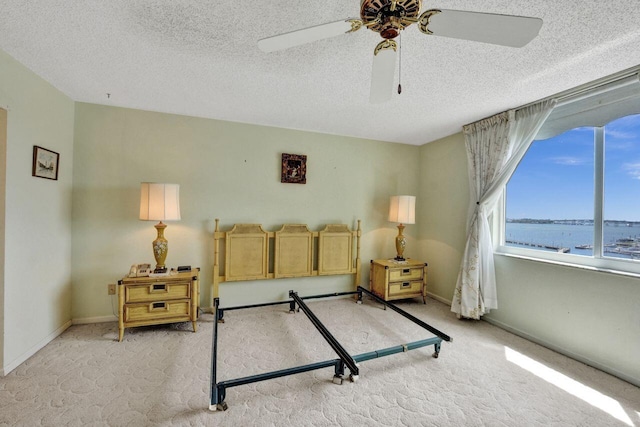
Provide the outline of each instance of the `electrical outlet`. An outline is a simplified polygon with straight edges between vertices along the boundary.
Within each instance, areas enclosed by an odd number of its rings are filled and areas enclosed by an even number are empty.
[[[114,284],[108,284],[108,295],[115,295],[116,293],[116,285]]]

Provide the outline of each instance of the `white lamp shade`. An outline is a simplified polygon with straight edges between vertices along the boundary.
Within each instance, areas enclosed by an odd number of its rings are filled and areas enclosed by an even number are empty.
[[[415,196],[403,195],[398,196],[393,196],[390,198],[389,221],[404,224],[415,224]]]
[[[140,220],[156,220],[160,221],[171,220],[180,220],[179,185],[175,184],[155,183],[141,182],[140,203]]]

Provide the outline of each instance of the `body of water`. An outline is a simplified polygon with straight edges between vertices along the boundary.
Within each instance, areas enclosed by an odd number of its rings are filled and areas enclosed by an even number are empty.
[[[506,229],[505,240],[509,242],[506,246],[522,247],[557,252],[557,248],[568,248],[571,254],[593,256],[592,246],[594,229],[593,225],[543,224],[515,223],[506,223]],[[603,231],[605,256],[629,259],[633,258],[640,259],[640,226],[621,226],[605,225]],[[637,255],[626,254],[621,252],[629,252],[635,245],[639,245]],[[624,246],[616,245],[621,239],[632,239],[634,243],[629,242]],[[576,248],[585,246],[589,247],[584,249]]]

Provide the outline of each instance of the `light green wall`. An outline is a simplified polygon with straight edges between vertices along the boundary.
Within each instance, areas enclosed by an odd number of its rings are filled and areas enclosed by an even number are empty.
[[[0,107],[0,370],[4,372],[4,293],[5,283],[4,279],[5,273],[5,217],[6,179],[6,153],[7,143],[6,139],[7,133],[7,110]]]
[[[496,260],[497,287],[499,308],[483,318],[497,325],[634,383],[640,386],[640,365],[637,358],[640,353],[640,312],[638,304],[640,300],[640,282],[634,278],[497,255]],[[466,239],[465,233],[469,191],[466,156],[463,135],[459,133],[421,147],[419,216],[421,256],[429,262],[429,291],[441,300],[451,301],[457,278],[458,270]]]
[[[363,283],[367,283],[369,259],[393,256],[393,238],[397,231],[387,220],[389,196],[396,194],[416,194],[418,186],[419,147],[406,145],[119,108],[77,103],[76,116],[73,212],[73,320],[88,320],[112,315],[115,304],[107,295],[106,286],[124,276],[132,263],[154,263],[151,248],[156,233],[153,222],[138,221],[139,187],[141,181],[180,183],[182,221],[169,223],[165,235],[169,241],[168,266],[188,264],[201,267],[202,307],[210,307],[212,274],[214,218],[220,218],[222,230],[228,230],[233,223],[262,223],[267,230],[276,230],[283,223],[306,223],[314,231],[329,223],[346,223],[355,228],[357,218],[362,220]],[[348,277],[336,277],[222,284],[221,304],[225,305],[287,298],[288,289],[296,289],[303,295],[319,291],[338,291],[350,288]],[[307,155],[307,185],[280,183],[280,161],[282,152]],[[415,238],[415,226],[408,226],[405,234]]]
[[[491,312],[489,319],[493,322],[537,342],[604,370],[640,386],[640,365],[638,357],[640,353],[640,284],[638,279],[617,275],[496,255],[496,272],[497,276],[499,309]]]
[[[71,316],[71,197],[73,152],[74,102],[0,50],[0,107],[8,109],[7,122],[6,170],[2,170],[5,180],[5,214],[2,218],[5,228],[4,286],[3,321],[4,330],[2,367],[4,372],[11,370],[48,342],[70,324]],[[56,181],[31,177],[32,156],[34,144],[60,153],[59,179]]]
[[[420,258],[426,260],[429,265],[428,274],[428,292],[441,301],[451,302],[466,238],[466,227],[469,193],[465,146],[462,134],[457,134],[422,146],[420,153],[420,184],[417,211],[419,225],[419,234]]]

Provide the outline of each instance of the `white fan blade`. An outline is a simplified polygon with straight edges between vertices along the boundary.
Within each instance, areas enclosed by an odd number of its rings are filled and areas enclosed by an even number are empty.
[[[513,47],[523,47],[539,34],[543,21],[537,18],[507,15],[493,14],[465,11],[447,10],[435,10],[424,11],[419,20],[420,30],[428,34],[446,37],[476,41]]]
[[[308,43],[356,31],[362,26],[362,21],[358,19],[348,19],[319,25],[282,34],[262,39],[258,41],[258,47],[265,52],[272,52],[277,50],[281,50]]]
[[[396,64],[396,56],[397,44],[392,40],[385,40],[376,47],[374,55],[372,72],[370,98],[370,103],[381,103],[389,100],[392,96]]]

